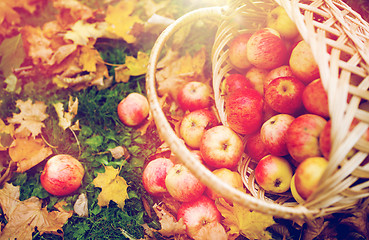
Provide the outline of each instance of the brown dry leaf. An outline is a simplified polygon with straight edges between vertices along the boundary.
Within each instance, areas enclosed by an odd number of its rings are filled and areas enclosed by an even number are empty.
[[[65,26],[72,24],[79,20],[85,20],[93,17],[94,13],[94,11],[90,8],[85,5],[80,1],[76,0],[53,0],[53,2],[54,8],[58,9],[60,13],[57,16],[58,21],[60,22]]]
[[[0,4],[0,36],[5,36],[10,34],[15,26],[19,24],[21,20],[20,16],[17,11],[14,10],[12,4],[12,0],[9,0],[5,1],[1,1]]]
[[[169,236],[179,234],[185,234],[186,232],[186,226],[181,218],[178,222],[176,219],[169,211],[159,205],[155,204],[154,204],[153,208],[159,219],[160,225],[161,223],[161,228],[159,231],[162,235],[167,236]]]
[[[241,234],[247,238],[252,240],[257,239],[264,240],[271,239],[271,234],[264,229],[276,223],[274,222],[273,216],[264,214],[251,210],[236,203],[230,204],[223,199],[224,198],[219,198],[216,202],[216,206],[221,213],[224,218],[222,222],[229,230],[227,232],[228,235],[237,235]]]
[[[14,124],[20,124],[20,126],[16,128],[15,133],[20,134],[25,137],[30,136],[34,138],[41,133],[41,129],[45,126],[43,122],[48,116],[46,113],[47,106],[44,102],[40,101],[35,101],[34,104],[30,98],[26,101],[18,100],[16,102],[16,107],[20,109],[20,113],[13,113],[13,117],[8,118],[8,122]]]
[[[125,147],[121,146],[117,146],[117,147],[110,149],[107,150],[113,155],[111,156],[115,159],[118,159],[124,157],[125,155],[127,159],[129,157],[129,153],[127,149]]]
[[[19,201],[19,186],[16,187],[11,184],[6,183],[0,191],[0,204],[8,222],[5,226],[1,234],[0,239],[14,239],[31,240],[33,231],[37,228],[41,235],[44,233],[57,233],[58,230],[61,231],[63,226],[72,214],[72,213],[56,211],[48,212],[47,208],[42,206],[42,201],[35,196],[23,201]]]
[[[6,125],[2,119],[0,119],[0,151],[3,151],[8,149],[12,144],[14,140],[14,132],[15,132],[14,128],[14,124],[12,124]]]
[[[68,107],[67,111],[65,111],[62,103],[61,102],[55,103],[53,105],[58,116],[59,120],[59,121],[58,125],[64,129],[62,130],[68,129],[66,128],[71,127],[72,123],[72,121],[77,113],[78,111],[78,98],[77,98],[73,101],[72,97],[70,96],[69,98]]]
[[[120,169],[116,169],[111,166],[105,166],[105,173],[98,173],[97,177],[92,182],[95,186],[102,189],[98,197],[98,204],[100,207],[108,205],[111,200],[117,203],[122,210],[124,207],[125,201],[128,197],[127,190],[128,185],[127,184],[123,177],[119,176]]]

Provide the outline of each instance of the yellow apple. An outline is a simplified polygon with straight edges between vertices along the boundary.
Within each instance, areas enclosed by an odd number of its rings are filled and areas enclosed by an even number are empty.
[[[295,178],[295,174],[294,174],[291,180],[290,189],[293,197],[296,201],[297,202],[301,204],[304,203],[305,200],[303,199],[297,191],[296,189]]]
[[[292,39],[298,36],[299,32],[295,24],[288,15],[284,8],[280,6],[275,7],[277,8],[272,9],[272,11],[268,14],[267,19],[267,27],[272,28],[278,31],[282,37],[284,37],[287,39]]]
[[[219,178],[224,182],[228,184],[232,187],[239,189],[242,189],[243,187],[243,183],[241,177],[241,176],[238,172],[225,168],[214,169],[213,174],[215,175]],[[210,198],[214,200],[220,197],[221,197],[227,198],[227,196],[222,196],[215,191],[208,187],[207,188],[205,191],[205,192]]]

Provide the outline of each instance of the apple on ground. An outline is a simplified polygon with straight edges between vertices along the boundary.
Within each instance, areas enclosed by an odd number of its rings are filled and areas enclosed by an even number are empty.
[[[285,158],[278,156],[271,155],[267,155],[259,161],[254,171],[255,177],[256,182],[265,190],[269,192],[278,193],[283,193],[289,190],[291,181],[293,174],[293,170],[291,165]]]
[[[264,82],[269,71],[263,68],[251,67],[246,73],[245,77],[250,81],[254,89],[257,90],[262,96],[264,93]]]
[[[262,96],[257,90],[253,89],[243,89],[229,94],[225,100],[225,111],[227,115],[227,122],[230,128],[231,128],[236,132],[240,134],[250,134],[256,132],[260,127],[262,123],[263,117],[263,113],[264,101]]]
[[[295,118],[291,115],[287,114],[277,114],[265,122],[263,124],[260,130],[260,136],[261,140],[266,148],[272,155],[279,156],[284,156],[289,154],[287,149],[286,140],[286,134],[289,127]]]
[[[307,42],[302,40],[296,44],[296,45],[292,50],[289,61],[289,64],[294,75],[306,85],[312,81],[320,77],[319,68],[315,60],[311,49]]]
[[[178,104],[182,110],[187,111],[185,110],[193,111],[195,110],[209,107],[211,104],[211,91],[210,86],[203,82],[195,81],[191,81],[187,83],[186,83],[179,91],[177,95],[177,100]]]
[[[277,6],[268,14],[267,19],[267,27],[272,28],[278,31],[282,37],[286,38],[287,39],[292,39],[298,36],[299,32],[296,25],[291,19],[288,15],[284,8],[281,6]]]
[[[287,131],[286,138],[286,142],[288,151],[292,158],[301,163],[304,159],[311,157],[318,157],[322,156],[320,149],[319,143],[319,139],[320,135],[328,121],[318,115],[312,114],[304,114],[295,118],[291,124]]]
[[[265,93],[265,90],[267,86],[273,80],[280,77],[292,77],[293,75],[292,71],[289,65],[282,65],[282,66],[275,68],[269,71],[265,78],[263,88]]]
[[[120,101],[117,107],[117,112],[118,116],[122,123],[123,123],[128,126],[136,126],[143,122],[147,117],[149,114],[149,104],[147,98],[143,95],[139,93],[129,93],[122,101]]]
[[[227,168],[220,168],[213,170],[213,174],[219,178],[224,182],[228,184],[232,187],[238,189],[243,189],[243,184],[241,176],[237,171],[233,171]],[[227,199],[227,196],[222,196],[224,195],[219,194],[211,188],[207,187],[205,191],[208,197],[214,200],[221,197]]]
[[[70,155],[66,154],[60,154],[52,157],[47,161],[41,174],[40,178],[40,182],[43,188],[49,193],[56,196],[63,196],[68,195],[74,192],[81,186],[82,180],[84,176],[85,171],[83,166],[80,161]]]
[[[312,193],[318,188],[320,180],[328,165],[328,161],[322,157],[310,157],[312,158],[307,158],[299,164],[300,165],[296,168],[295,175],[295,187],[298,194],[306,201]]]
[[[244,75],[236,73],[233,73],[226,77],[226,78],[223,83],[224,83],[224,92],[226,95],[230,93],[231,92],[246,88],[253,88],[253,85]]]
[[[289,77],[280,77],[273,80],[266,86],[265,92],[264,96],[267,103],[272,109],[280,113],[291,114],[295,113],[303,107],[302,99],[302,95],[305,85],[300,81],[296,78],[292,76]]]
[[[183,221],[186,226],[186,230],[188,235],[193,238],[198,234],[201,229],[209,225],[216,223],[220,223],[221,219],[221,215],[215,204],[214,200],[212,200],[203,194],[201,197],[196,200],[189,202],[182,203],[178,210],[177,215],[177,220],[183,219]]]
[[[180,163],[176,163],[173,167],[169,169],[167,175],[165,179],[165,185],[168,192],[172,197],[178,201],[183,202],[189,202],[199,198],[205,191],[206,187],[199,179],[194,176],[186,166]]]
[[[248,59],[247,56],[247,43],[252,34],[250,33],[244,33],[237,36],[230,42],[229,49],[229,59],[232,65],[233,65],[237,68],[241,69],[245,69],[251,66],[251,64]]]
[[[260,135],[260,131],[257,131],[249,136],[247,139],[247,141],[245,147],[245,152],[248,156],[257,161],[260,161],[262,158],[270,153],[267,149],[265,145],[261,139]]]
[[[237,165],[243,154],[244,150],[242,139],[232,129],[228,127],[223,125],[219,125],[205,131],[201,140],[200,149],[201,154],[205,163],[210,166],[216,168],[226,168],[233,169]]]
[[[199,149],[201,139],[203,134],[206,130],[218,125],[218,120],[215,114],[210,109],[204,108],[206,109],[201,109],[195,110],[186,114],[181,121],[179,129],[180,135],[188,146],[195,149]]]
[[[253,33],[248,42],[247,43],[247,57],[251,64],[259,68],[272,69],[280,66],[286,63],[288,53],[284,42],[277,31],[271,28],[263,28]]]
[[[171,169],[174,165],[174,164],[170,159],[162,157],[160,157],[150,161],[145,167],[142,174],[142,183],[145,189],[149,194],[153,196],[157,196],[168,192],[167,191],[165,184],[165,179],[170,168]]]
[[[328,96],[324,88],[320,78],[317,79],[309,83],[305,88],[303,92],[302,97],[303,104],[306,110],[310,113],[319,115],[323,117],[323,118],[327,118],[329,117]]]

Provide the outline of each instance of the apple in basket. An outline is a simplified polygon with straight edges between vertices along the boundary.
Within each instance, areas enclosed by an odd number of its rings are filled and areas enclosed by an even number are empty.
[[[320,78],[309,83],[305,88],[303,92],[302,98],[303,104],[306,110],[311,113],[319,115],[325,118],[328,118],[329,116],[328,97]]]
[[[52,157],[47,161],[41,174],[40,178],[40,182],[43,188],[49,193],[56,196],[64,196],[70,194],[74,192],[81,186],[82,180],[84,176],[85,171],[83,166],[80,161],[70,155],[64,154],[60,154]]]
[[[299,32],[295,24],[288,15],[284,8],[281,6],[277,6],[268,14],[267,19],[267,27],[272,28],[278,31],[282,37],[286,38],[287,39],[292,39],[298,36]]]
[[[264,101],[262,96],[257,90],[253,89],[243,89],[229,94],[225,100],[225,111],[227,115],[227,122],[230,128],[231,128],[236,132],[240,134],[250,134],[256,132],[261,126],[263,118],[263,107]]]
[[[256,181],[264,190],[275,193],[282,193],[288,191],[290,187],[291,180],[293,173],[292,167],[288,160],[282,157],[278,156],[271,155],[267,155],[259,161],[254,171]]]
[[[323,174],[327,167],[328,162],[325,158],[321,157],[312,157],[306,159],[300,163],[295,172],[295,185],[297,193],[306,201],[312,193],[317,189],[319,182]]]
[[[232,187],[238,189],[243,189],[243,184],[241,176],[237,171],[233,171],[227,168],[220,168],[213,170],[212,173],[219,178],[219,179],[228,184]],[[208,197],[214,200],[220,197],[225,197],[223,198],[227,199],[227,197],[217,193],[216,191],[208,187],[207,187],[205,191]]]
[[[177,214],[177,220],[183,219],[183,221],[186,226],[186,232],[191,238],[195,238],[200,232],[204,228],[208,226],[220,226],[221,215],[215,204],[214,200],[212,200],[203,194],[201,197],[196,200],[189,202],[182,203],[179,208]]]
[[[267,150],[273,155],[278,156],[283,156],[288,155],[288,152],[286,142],[286,134],[289,127],[295,118],[291,115],[287,114],[277,114],[268,120],[264,122],[260,130],[260,137]]]
[[[291,124],[287,131],[286,138],[286,142],[288,151],[293,159],[297,161],[297,162],[301,162],[305,159],[309,157],[317,157],[322,156],[320,149],[319,143],[319,139],[320,135],[328,121],[318,115],[312,114],[304,114],[295,118]]]
[[[264,93],[264,82],[269,71],[263,68],[251,67],[246,73],[245,77],[250,81],[253,86],[253,88],[259,92],[262,96]]]
[[[223,81],[224,87],[224,93],[227,94],[234,91],[246,88],[253,88],[253,86],[249,79],[247,79],[244,75],[236,73],[232,73],[234,74],[231,74],[225,78],[225,81]]]
[[[177,101],[180,107],[184,110],[194,111],[195,110],[209,107],[211,104],[211,91],[210,86],[203,82],[195,81],[191,81],[187,83],[179,90],[177,97]]]
[[[128,126],[136,126],[143,122],[147,117],[149,114],[149,104],[147,98],[143,95],[139,93],[134,92],[127,95],[123,100],[118,103],[117,110],[118,116],[122,123],[123,123]]]
[[[203,134],[206,130],[218,125],[218,120],[214,113],[208,109],[203,109],[195,110],[186,114],[181,121],[179,129],[180,135],[188,146],[195,149],[199,149],[201,139]]]
[[[235,167],[243,155],[244,149],[243,143],[240,137],[232,129],[228,127],[223,125],[219,125],[205,131],[201,140],[200,147],[200,151],[204,162],[208,165],[212,167],[218,168],[222,168],[222,167],[231,169]]]
[[[296,46],[292,50],[289,61],[289,64],[294,75],[306,85],[312,81],[320,77],[319,69],[317,64],[315,60],[311,49],[307,42],[302,40],[296,44]]]
[[[150,161],[145,167],[142,174],[142,183],[145,189],[150,195],[157,196],[167,192],[167,190],[165,184],[165,179],[170,168],[171,169],[174,165],[174,164],[171,160],[167,158],[160,157]]]
[[[233,38],[229,45],[229,57],[230,63],[236,67],[236,68],[245,69],[251,66],[251,64],[248,59],[247,56],[247,43],[252,34],[250,33],[243,33]]]
[[[249,61],[255,66],[259,68],[272,69],[285,64],[288,56],[288,53],[284,42],[277,31],[271,28],[263,28],[253,33],[248,42],[247,43],[247,56]]]
[[[260,131],[257,132],[252,134],[247,138],[247,141],[245,147],[245,152],[248,156],[257,161],[258,161],[268,154],[270,154],[266,147],[261,139],[260,135]]]
[[[178,201],[183,202],[187,202],[192,201],[200,197],[205,191],[206,187],[199,179],[194,176],[186,166],[180,163],[177,163],[169,170],[165,179],[165,185],[169,194]]]
[[[292,76],[289,77],[280,77],[273,80],[266,86],[265,93],[265,100],[270,107],[274,110],[280,113],[291,114],[295,113],[303,107],[302,99],[302,95],[305,85],[300,81],[296,78]]]
[[[273,80],[280,77],[289,77],[293,76],[292,70],[291,69],[289,65],[282,65],[282,66],[275,68],[269,71],[265,78],[263,88],[265,93],[266,86]]]

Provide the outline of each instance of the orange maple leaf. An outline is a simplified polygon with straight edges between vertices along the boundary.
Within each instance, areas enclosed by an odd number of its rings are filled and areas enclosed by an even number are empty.
[[[79,1],[75,0],[53,0],[54,9],[55,8],[59,10],[59,14],[57,16],[58,22],[63,26],[69,26],[70,24],[74,24],[76,21],[81,20],[85,20],[93,17],[94,13],[94,11],[90,8]]]

